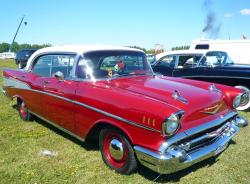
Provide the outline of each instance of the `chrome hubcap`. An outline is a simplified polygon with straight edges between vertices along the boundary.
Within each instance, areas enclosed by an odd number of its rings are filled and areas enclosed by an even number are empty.
[[[117,160],[121,160],[123,157],[124,153],[123,149],[122,142],[121,142],[118,140],[114,138],[110,143],[109,148],[109,150],[111,157]]]
[[[27,114],[27,109],[24,103],[25,102],[22,102],[20,110],[23,117],[25,117]]]

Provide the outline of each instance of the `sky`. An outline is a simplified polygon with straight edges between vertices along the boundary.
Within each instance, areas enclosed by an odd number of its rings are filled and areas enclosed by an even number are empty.
[[[24,14],[25,16],[24,20],[28,25],[22,24],[15,41],[19,43],[42,44],[49,43],[53,45],[76,44],[102,44],[132,46],[139,46],[148,49],[155,48],[155,44],[162,44],[165,50],[168,50],[175,46],[189,45],[194,38],[201,38],[202,30],[210,29],[204,34],[205,38],[222,39],[241,39],[243,34],[250,40],[250,0],[0,0],[0,43],[4,42],[11,43],[18,26]]]

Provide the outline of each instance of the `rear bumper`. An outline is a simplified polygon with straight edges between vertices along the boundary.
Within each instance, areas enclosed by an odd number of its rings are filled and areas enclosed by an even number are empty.
[[[217,155],[224,151],[227,147],[231,139],[236,135],[239,130],[239,127],[243,127],[235,121],[237,118],[242,121],[239,116],[235,117],[221,126],[218,130],[211,132],[213,133],[205,134],[193,140],[190,140],[184,144],[178,141],[170,145],[167,142],[168,146],[164,150],[160,150],[157,152],[138,146],[134,147],[137,157],[141,164],[147,167],[156,172],[163,174],[167,174],[175,172],[186,168],[196,163],[206,159]],[[198,142],[204,145],[197,147],[190,149],[190,145]],[[212,136],[212,140],[208,143],[204,144],[206,139],[211,139]],[[247,125],[247,121],[244,124],[245,127]],[[188,138],[189,136],[185,137]]]

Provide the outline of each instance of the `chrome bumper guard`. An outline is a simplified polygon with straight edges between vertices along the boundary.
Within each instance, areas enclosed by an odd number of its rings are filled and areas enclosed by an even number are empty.
[[[178,134],[168,140],[165,141],[157,152],[138,146],[134,147],[137,157],[141,164],[147,167],[156,172],[163,174],[167,174],[175,172],[186,168],[196,163],[214,156],[216,156],[222,152],[226,149],[231,139],[236,135],[239,130],[239,127],[243,127],[248,125],[247,120],[239,116],[238,117],[236,112],[232,112],[216,120],[199,126],[188,130],[184,132],[185,136],[183,136],[183,133]],[[202,133],[208,129],[211,129],[211,127],[214,128],[212,132],[206,133]],[[207,127],[207,129],[203,128]]]

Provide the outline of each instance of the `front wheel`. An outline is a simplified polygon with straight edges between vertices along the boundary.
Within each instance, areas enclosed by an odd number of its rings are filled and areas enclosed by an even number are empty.
[[[107,165],[112,169],[121,174],[129,174],[133,172],[137,167],[137,162],[135,156],[134,151],[130,143],[126,137],[119,131],[115,129],[104,129],[100,131],[99,140],[99,146],[103,160],[105,163]]]

